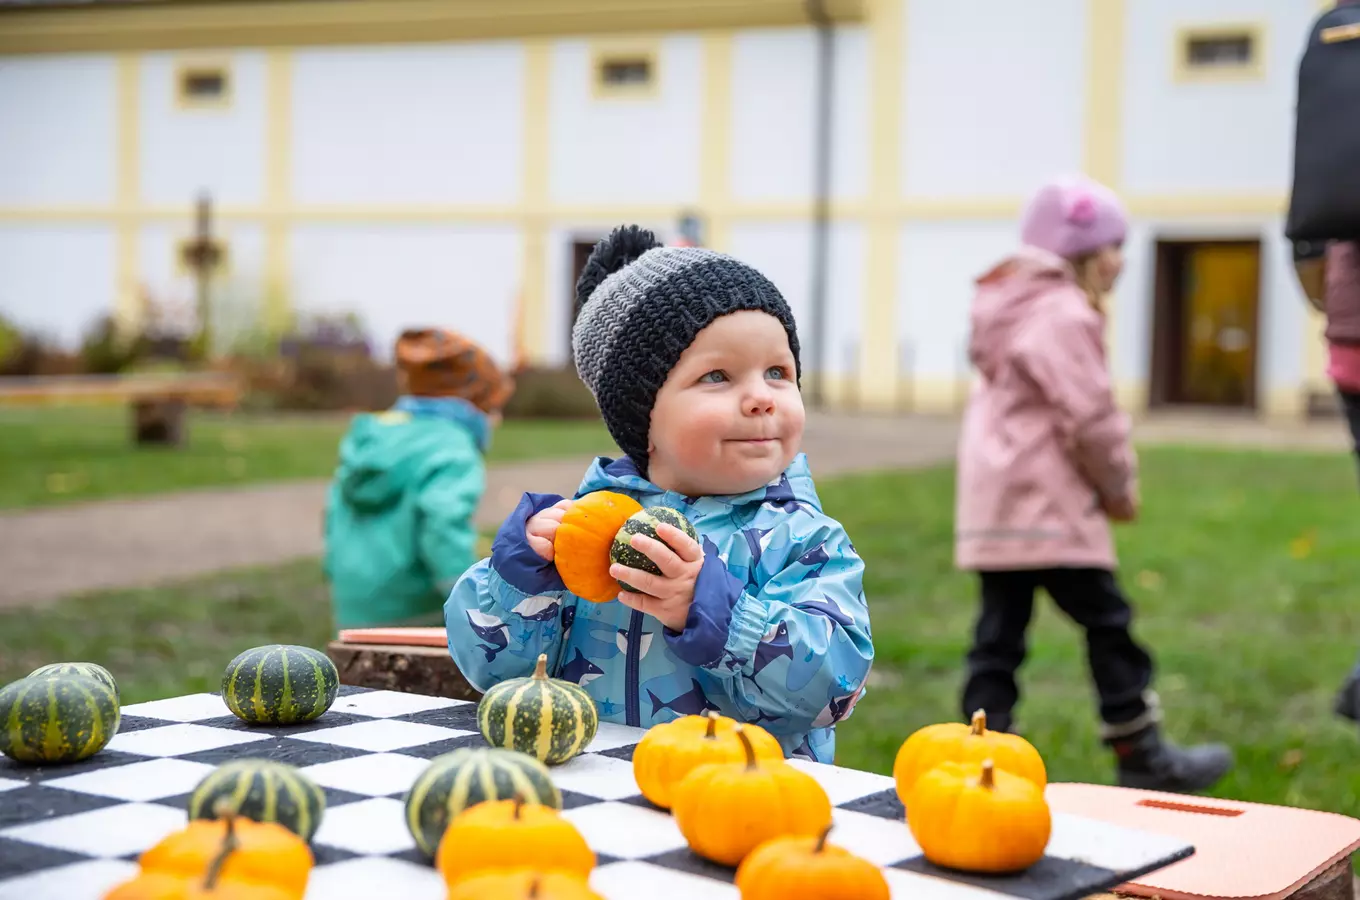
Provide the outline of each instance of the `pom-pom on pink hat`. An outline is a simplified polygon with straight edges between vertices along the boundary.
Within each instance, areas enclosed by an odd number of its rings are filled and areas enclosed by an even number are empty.
[[[1023,216],[1021,237],[1024,243],[1069,259],[1094,252],[1105,246],[1122,242],[1127,232],[1127,215],[1122,204],[1112,190],[1081,175],[1070,175],[1055,179],[1041,187],[1028,204]]]

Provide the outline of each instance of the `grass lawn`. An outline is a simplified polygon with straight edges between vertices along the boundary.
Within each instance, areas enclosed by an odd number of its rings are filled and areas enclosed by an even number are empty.
[[[349,421],[344,415],[276,417],[195,413],[190,416],[188,443],[181,449],[137,448],[130,442],[128,413],[123,409],[83,408],[55,410],[0,410],[0,508],[40,506],[125,495],[167,492],[191,488],[329,476],[334,469],[339,441]],[[511,421],[495,433],[488,459],[497,462],[608,451],[613,445],[601,421]]]
[[[1124,583],[1138,607],[1137,632],[1156,654],[1168,733],[1178,740],[1225,739],[1237,749],[1239,768],[1216,792],[1219,796],[1360,814],[1360,733],[1330,715],[1331,696],[1360,648],[1360,504],[1350,458],[1156,449],[1144,452],[1145,517],[1119,533]],[[865,557],[877,655],[872,691],[840,730],[839,763],[886,774],[901,740],[922,724],[959,718],[955,700],[975,603],[973,581],[951,569],[952,473],[944,469],[826,480],[820,487],[829,512],[843,521]],[[45,609],[0,612],[0,682],[20,676],[42,663],[87,658],[110,666],[128,702],[215,688],[223,666],[237,651],[274,640],[321,646],[329,636],[327,600],[314,562],[284,568],[224,575],[172,587],[71,599]],[[1080,634],[1048,605],[1041,605],[1022,682],[1020,723],[1047,759],[1052,779],[1110,783],[1112,762],[1099,743]]]

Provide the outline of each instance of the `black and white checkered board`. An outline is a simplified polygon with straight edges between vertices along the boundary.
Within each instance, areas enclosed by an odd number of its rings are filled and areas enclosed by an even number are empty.
[[[66,766],[24,767],[0,756],[0,900],[98,900],[109,887],[135,874],[139,854],[185,823],[187,794],[216,765],[235,758],[262,757],[297,765],[325,789],[328,807],[312,845],[316,860],[306,897],[329,900],[380,896],[440,900],[446,890],[438,873],[417,851],[403,821],[403,795],[430,758],[459,747],[484,745],[475,725],[475,705],[449,699],[345,687],[330,712],[309,725],[275,729],[251,728],[233,717],[216,694],[197,694],[125,707],[119,734],[92,759]],[[945,872],[926,863],[907,829],[890,777],[794,760],[825,787],[835,807],[833,840],[883,867],[895,898],[919,900],[1077,900],[1187,856],[1192,849],[1178,840],[1057,813],[1047,858],[1020,877],[988,878]],[[591,885],[605,897],[698,900],[737,899],[731,871],[693,856],[670,816],[639,797],[629,759],[644,730],[604,723],[587,753],[552,771],[564,798],[565,816],[575,823],[599,856]]]

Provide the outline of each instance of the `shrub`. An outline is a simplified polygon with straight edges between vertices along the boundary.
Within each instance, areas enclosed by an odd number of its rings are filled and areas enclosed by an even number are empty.
[[[506,419],[595,419],[599,417],[598,409],[591,394],[572,368],[523,367],[515,375],[515,391],[504,412]]]

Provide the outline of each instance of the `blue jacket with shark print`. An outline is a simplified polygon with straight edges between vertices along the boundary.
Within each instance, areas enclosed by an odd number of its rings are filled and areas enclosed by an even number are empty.
[[[481,690],[507,679],[530,675],[539,654],[546,653],[553,676],[580,684],[595,700],[602,720],[644,727],[712,709],[745,722],[758,723],[778,738],[787,754],[829,763],[834,757],[834,724],[846,718],[862,695],[874,654],[862,581],[863,563],[840,524],[823,513],[804,455],[800,454],[775,483],[743,495],[688,497],[662,490],[643,478],[630,460],[596,459],[575,497],[603,489],[628,494],[645,506],[668,506],[685,513],[701,536],[705,556],[684,630],[677,632],[615,600],[597,605],[567,592],[553,564],[542,560],[526,543],[527,519],[563,498],[528,492],[498,531],[490,558],[477,563],[458,580],[444,606],[450,653],[470,683]]]

